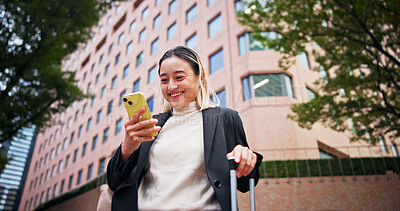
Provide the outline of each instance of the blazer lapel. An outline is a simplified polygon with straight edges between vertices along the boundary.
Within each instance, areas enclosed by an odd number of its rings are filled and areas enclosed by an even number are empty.
[[[219,120],[219,114],[220,108],[218,107],[214,107],[216,108],[209,108],[202,111],[203,117],[203,126],[204,146],[204,150],[205,164],[207,165],[208,162],[210,157],[212,144],[213,142],[217,123]]]

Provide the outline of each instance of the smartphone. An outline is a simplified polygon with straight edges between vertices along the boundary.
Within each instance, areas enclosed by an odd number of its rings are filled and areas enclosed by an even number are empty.
[[[139,92],[135,92],[135,93],[126,94],[122,96],[122,99],[127,112],[128,113],[129,119],[142,108],[144,107],[145,111],[141,119],[140,117],[139,121],[147,120],[152,118],[152,116],[143,93]],[[157,136],[158,132],[153,132],[146,135],[154,137]],[[153,125],[149,125],[143,128],[151,128],[155,126],[154,123]]]

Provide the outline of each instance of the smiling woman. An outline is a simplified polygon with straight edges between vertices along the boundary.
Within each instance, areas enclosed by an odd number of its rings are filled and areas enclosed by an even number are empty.
[[[222,108],[209,97],[218,98],[209,83],[203,66],[197,53],[186,47],[179,46],[166,52],[159,62],[160,87],[166,102],[164,112],[153,116],[154,119],[138,121],[145,111],[142,107],[125,125],[125,138],[108,164],[107,177],[109,187],[115,191],[112,200],[112,210],[231,210],[231,204],[229,199],[231,192],[229,184],[230,176],[228,158],[233,156],[238,164],[237,173],[238,191],[245,192],[249,190],[249,175],[253,170],[256,183],[259,177],[258,169],[262,159],[261,155],[249,149],[241,120],[237,112],[227,108]],[[149,137],[148,133],[159,131],[157,138]],[[146,125],[158,124],[154,127],[145,129]]]

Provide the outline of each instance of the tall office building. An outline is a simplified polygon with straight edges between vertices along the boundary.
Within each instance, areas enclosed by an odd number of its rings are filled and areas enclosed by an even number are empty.
[[[11,159],[5,166],[3,170],[0,175],[0,210],[17,210],[20,200],[25,182],[26,173],[29,166],[31,154],[30,150],[35,141],[35,127],[30,128],[25,128],[21,131],[24,137],[18,138],[11,142],[6,142],[2,144],[5,150],[3,155]]]
[[[54,125],[38,135],[27,180],[28,185],[23,192],[20,210],[30,210],[51,199],[86,183],[105,171],[108,160],[124,138],[124,123],[128,118],[120,97],[126,93],[140,91],[144,93],[151,111],[157,113],[162,111],[164,101],[159,87],[158,74],[158,62],[165,51],[179,45],[184,45],[196,50],[202,59],[210,80],[221,101],[221,105],[237,110],[242,118],[249,143],[252,149],[264,154],[265,160],[296,157],[318,158],[322,156],[332,156],[330,151],[323,151],[324,147],[350,146],[347,134],[334,132],[317,124],[311,131],[299,128],[296,122],[287,119],[291,104],[310,100],[314,94],[313,81],[321,75],[310,70],[315,64],[306,51],[296,58],[296,64],[287,70],[280,68],[278,62],[281,57],[280,53],[262,46],[247,29],[236,21],[236,11],[244,9],[239,0],[137,0],[119,4],[110,10],[93,29],[95,34],[84,46],[69,56],[64,63],[65,68],[76,72],[77,85],[84,91],[94,94],[94,98],[76,102],[64,112],[54,116]],[[292,154],[282,154],[274,149],[301,148],[316,148],[312,153]],[[275,37],[275,33],[264,33],[265,36]],[[307,50],[314,48],[311,43]]]

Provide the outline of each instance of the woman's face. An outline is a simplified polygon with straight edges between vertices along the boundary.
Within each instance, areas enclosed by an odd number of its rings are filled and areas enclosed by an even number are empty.
[[[170,103],[173,108],[181,108],[187,106],[188,104],[196,99],[200,86],[198,75],[196,75],[188,62],[178,57],[173,56],[166,59],[161,63],[160,72],[160,82],[161,90],[165,99]]]

